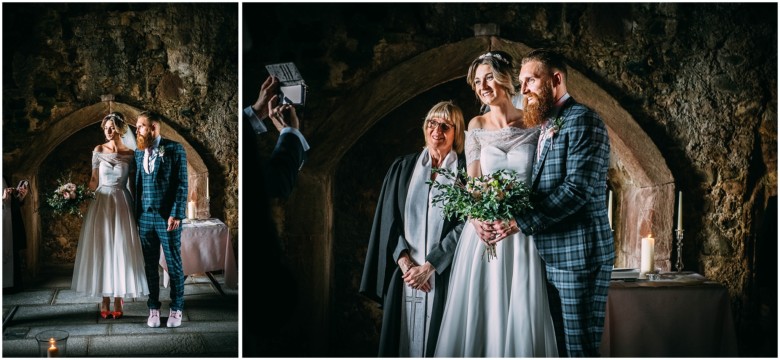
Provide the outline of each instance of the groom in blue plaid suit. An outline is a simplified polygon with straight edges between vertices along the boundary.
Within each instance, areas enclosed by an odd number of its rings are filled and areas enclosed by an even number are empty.
[[[138,115],[136,127],[138,148],[135,153],[136,167],[135,187],[136,191],[136,216],[138,223],[145,264],[145,270],[150,292],[147,304],[150,310],[147,326],[152,327],[160,327],[159,276],[158,267],[161,245],[164,253],[170,277],[170,311],[167,323],[167,327],[177,327],[181,325],[184,289],[184,278],[181,255],[181,221],[184,217],[186,206],[188,189],[186,154],[182,144],[160,137],[160,129],[162,117],[157,113],[146,111]]]
[[[566,88],[567,68],[561,55],[548,50],[533,50],[523,60],[519,76],[524,102],[524,115],[526,122],[542,124],[531,186],[534,191],[534,210],[518,216],[507,224],[493,223],[494,239],[486,242],[495,243],[509,234],[519,231],[532,236],[546,267],[548,293],[560,355],[574,357],[598,357],[603,328],[607,295],[614,259],[614,247],[606,203],[607,182],[610,148],[607,130],[598,114],[571,98]]]

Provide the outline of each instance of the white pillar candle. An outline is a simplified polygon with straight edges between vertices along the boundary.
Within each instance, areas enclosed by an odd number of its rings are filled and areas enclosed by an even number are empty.
[[[52,337],[49,341],[49,347],[47,353],[47,357],[51,358],[52,357],[59,357],[59,351],[56,345],[56,341]]]
[[[654,271],[654,238],[650,236],[641,239],[641,264],[640,273],[643,274]]]
[[[682,200],[682,193],[681,190],[678,194],[678,199],[677,220],[677,228],[678,230],[682,230]]]
[[[206,198],[210,198],[209,193],[209,183],[208,174],[206,177],[206,189],[207,193]]]
[[[193,201],[189,201],[188,204],[188,219],[195,219],[196,217],[196,203]]]
[[[609,223],[611,230],[613,227],[613,194],[611,190],[609,191],[608,200],[608,217]]]

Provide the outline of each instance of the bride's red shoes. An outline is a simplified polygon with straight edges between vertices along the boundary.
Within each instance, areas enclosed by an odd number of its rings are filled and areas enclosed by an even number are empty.
[[[118,311],[113,311],[111,314],[113,315],[114,319],[118,319],[122,317],[123,315],[123,299],[120,299],[120,310]],[[114,302],[115,309],[117,308],[117,304],[115,300],[115,304]]]
[[[108,317],[111,313],[109,310],[109,306],[110,302],[109,303],[103,302],[100,311],[100,315],[103,319],[107,319]]]

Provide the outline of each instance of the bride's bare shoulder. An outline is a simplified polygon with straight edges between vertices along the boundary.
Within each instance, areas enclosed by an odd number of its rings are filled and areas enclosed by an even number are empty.
[[[95,152],[102,153],[104,148],[102,144],[100,144],[96,146],[93,151]]]
[[[468,126],[468,130],[481,129],[483,129],[486,120],[484,116],[480,115],[476,116],[470,120]]]

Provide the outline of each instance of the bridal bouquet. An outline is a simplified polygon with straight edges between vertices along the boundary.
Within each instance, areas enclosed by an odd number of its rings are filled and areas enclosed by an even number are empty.
[[[53,211],[55,215],[70,214],[75,214],[81,217],[83,216],[80,210],[80,204],[86,200],[94,198],[94,193],[88,189],[86,185],[76,185],[63,177],[58,180],[58,187],[46,198],[46,202]]]
[[[520,180],[516,172],[512,170],[504,169],[490,174],[472,178],[468,177],[465,170],[455,173],[447,169],[438,168],[431,171],[448,179],[453,180],[452,184],[443,184],[437,181],[427,181],[428,184],[440,190],[440,193],[434,196],[433,203],[443,203],[443,212],[445,217],[455,217],[465,221],[469,218],[485,221],[506,220],[533,208],[530,198],[532,192],[525,182]],[[496,245],[486,246],[485,252],[489,261],[496,258]]]

